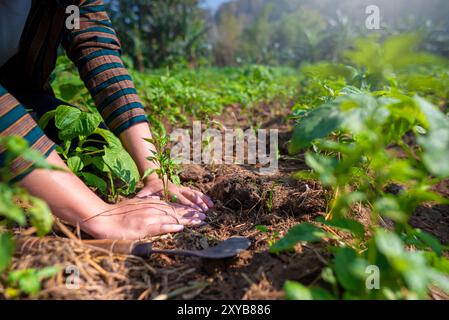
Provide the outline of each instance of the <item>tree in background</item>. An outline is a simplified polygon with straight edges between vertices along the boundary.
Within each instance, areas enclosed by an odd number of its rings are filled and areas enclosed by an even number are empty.
[[[446,0],[430,0],[426,2],[419,0],[377,0],[376,3],[381,9],[382,30],[369,30],[365,27],[366,7],[372,4],[372,0],[251,0],[235,0],[223,4],[216,14],[214,31],[210,38],[213,48],[214,60],[218,65],[242,63],[281,64],[297,66],[305,62],[314,62],[322,60],[340,61],[344,51],[351,47],[355,38],[369,36],[374,34],[385,37],[402,32],[417,31],[423,35],[425,49],[431,52],[447,56],[449,52],[448,20],[449,8]]]
[[[424,41],[422,45],[429,52],[449,56],[449,7],[446,0],[377,0],[376,3],[381,9],[382,30],[369,30],[365,27],[366,7],[372,4],[372,0],[236,0],[224,2],[213,16],[211,11],[206,8],[203,0],[108,0],[107,4],[111,13],[111,17],[122,42],[124,53],[130,56],[136,69],[153,68],[169,65],[184,63],[195,66],[199,61],[206,60],[220,66],[257,63],[261,64],[298,66],[303,63],[321,61],[319,60],[341,61],[346,50],[352,46],[355,38],[373,35],[384,37],[403,32],[415,31],[422,33]]]
[[[205,53],[205,36],[207,32],[207,12],[200,7],[201,1],[197,0],[109,0],[107,4],[113,23],[121,40],[124,52],[131,57],[136,69],[141,70],[147,67],[158,67],[186,61],[194,64],[198,57]]]

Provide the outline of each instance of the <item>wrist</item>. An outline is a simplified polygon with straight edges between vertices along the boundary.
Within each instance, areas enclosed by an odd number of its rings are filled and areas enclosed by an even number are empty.
[[[112,219],[105,219],[105,216],[103,214],[114,208],[115,206],[102,201],[102,203],[99,203],[95,208],[91,208],[88,214],[85,213],[81,216],[86,217],[79,222],[80,227],[83,231],[96,238],[102,238],[107,233],[106,230],[109,226],[108,220],[109,221]]]

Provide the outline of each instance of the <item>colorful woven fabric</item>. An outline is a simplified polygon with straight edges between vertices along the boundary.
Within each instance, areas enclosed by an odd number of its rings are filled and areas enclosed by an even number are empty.
[[[76,65],[80,74],[107,126],[117,135],[136,123],[147,121],[145,114],[132,80],[121,59],[120,44],[101,0],[80,0],[76,1],[52,0],[34,0],[21,38],[20,51],[0,69],[0,135],[20,135],[28,141],[31,147],[44,154],[48,154],[53,145],[22,105],[10,92],[17,90],[52,93],[50,85],[50,75],[55,67],[58,47],[62,44],[68,56]],[[66,19],[70,16],[66,12],[66,5],[78,5],[80,12],[80,28],[71,30],[66,28]],[[15,175],[20,176],[33,165],[19,158],[14,161],[13,168]],[[4,151],[0,145],[0,165],[3,165]]]

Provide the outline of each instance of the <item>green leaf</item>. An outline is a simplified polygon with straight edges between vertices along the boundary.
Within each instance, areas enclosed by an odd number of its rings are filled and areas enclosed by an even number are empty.
[[[38,198],[30,196],[29,198],[31,206],[27,211],[30,216],[31,220],[31,224],[36,227],[38,236],[42,236],[50,231],[53,223],[53,216],[46,202]]]
[[[179,176],[177,174],[173,174],[172,176],[171,174],[171,182],[176,185],[178,186],[181,185],[181,181]]]
[[[67,159],[67,166],[69,167],[72,172],[76,173],[82,170],[84,166],[84,165],[80,157],[78,156],[74,156]]]
[[[274,253],[278,253],[284,251],[293,249],[296,244],[302,241],[311,242],[316,242],[322,239],[328,235],[322,230],[314,225],[310,223],[305,222],[297,225],[290,229],[284,237],[280,240],[270,247],[270,252]]]
[[[111,171],[109,167],[106,164],[101,156],[96,156],[91,158],[91,161],[96,168],[102,172],[106,172],[106,173]]]
[[[434,284],[435,285],[441,289],[447,294],[449,294],[449,278],[447,274],[443,274],[438,272],[432,272],[430,275],[431,280]]]
[[[432,251],[429,251],[424,253],[426,257],[426,259],[433,268],[446,274],[449,274],[449,259],[444,256],[440,256],[436,254],[436,253]]]
[[[321,222],[323,223],[330,226],[348,231],[349,231],[358,238],[360,239],[364,237],[365,231],[364,227],[361,223],[357,221],[352,219],[342,218],[336,218],[336,217],[331,220],[323,221]]]
[[[284,285],[285,298],[288,300],[331,300],[335,298],[328,292],[324,289],[320,288],[308,288],[301,284],[297,282],[291,281],[286,281]]]
[[[269,232],[269,229],[264,225],[259,225],[255,226],[255,229],[261,232],[265,233]]]
[[[392,196],[385,196],[376,200],[373,206],[376,212],[383,216],[390,218],[397,222],[403,223],[407,222],[408,217],[403,211],[400,206],[398,202],[396,197]]]
[[[8,232],[0,232],[0,273],[4,271],[9,265],[11,261],[12,255],[14,251],[14,245],[11,234]]]
[[[430,172],[436,176],[441,177],[449,177],[449,161],[441,161],[441,159],[447,159],[449,147],[449,118],[445,115],[429,102],[422,98],[417,96],[414,100],[425,117],[424,124],[428,129],[427,135],[418,137],[417,141],[422,146],[424,150],[422,158],[424,163]]]
[[[342,286],[347,290],[352,291],[356,291],[360,290],[362,286],[362,282],[358,278],[353,272],[354,267],[356,264],[358,259],[357,254],[353,249],[343,247],[338,249],[337,253],[335,255],[335,270],[336,276]]]
[[[322,270],[321,275],[322,279],[332,285],[335,286],[337,285],[337,280],[331,267],[326,267]]]
[[[325,104],[312,110],[299,120],[298,124],[295,126],[292,138],[289,144],[289,153],[295,154],[308,146],[316,139],[325,137],[340,127],[344,120],[343,114],[340,111],[338,104],[334,103]]]
[[[442,246],[438,239],[434,237],[434,236],[419,229],[415,229],[415,230],[414,234],[425,244],[432,248],[432,249],[437,255],[441,256],[443,252]]]
[[[62,140],[70,140],[79,136],[87,136],[94,132],[102,120],[101,116],[97,113],[84,112],[77,108],[63,105],[56,108],[55,121],[56,127],[60,129],[59,136]]]
[[[54,118],[56,113],[56,110],[52,110],[47,112],[40,118],[39,119],[38,124],[41,129],[45,129],[47,126],[50,120]]]
[[[449,143],[449,128],[440,128],[438,129],[432,130],[425,136],[418,137],[417,142],[423,147],[424,151],[422,157],[423,162],[429,171],[436,176],[444,178],[449,176],[449,161],[440,161],[448,157]]]
[[[113,133],[108,130],[107,130],[100,128],[96,128],[94,132],[94,134],[97,134],[101,136],[109,146],[109,147],[116,148],[123,148],[123,147],[119,138],[116,137]]]
[[[306,164],[318,174],[321,182],[326,185],[333,185],[336,183],[335,170],[339,163],[337,159],[328,157],[321,156],[321,154],[308,152],[305,157]]]
[[[25,224],[26,218],[22,209],[14,202],[15,190],[10,187],[10,186],[6,184],[0,183],[0,216],[2,216],[21,225],[21,226]]]
[[[41,290],[41,281],[45,279],[53,276],[59,272],[59,268],[53,266],[49,266],[42,269],[38,270],[32,268],[26,269],[16,270],[9,273],[7,279],[8,285],[13,287],[17,287],[23,292],[27,294],[33,295],[37,293]]]
[[[103,159],[106,164],[117,177],[130,186],[136,185],[139,180],[139,173],[137,168],[131,156],[127,153],[125,149],[121,148],[112,147],[105,147],[105,153]],[[129,190],[130,193],[135,190]]]
[[[57,267],[53,266],[49,266],[47,267],[46,267],[37,271],[37,277],[41,280],[53,277],[54,276],[60,272],[60,269]]]
[[[60,90],[61,98],[66,101],[70,101],[76,97],[80,92],[83,88],[82,84],[76,84],[69,82],[67,83],[61,84],[59,88]]]
[[[103,193],[105,193],[107,189],[107,184],[105,180],[99,177],[94,174],[87,172],[82,172],[81,175],[83,177],[85,182],[88,186],[97,188],[98,189]]]
[[[393,258],[402,255],[404,251],[404,244],[396,234],[386,231],[382,229],[378,229],[376,232],[375,241],[377,247],[380,252],[389,258]]]
[[[37,275],[35,269],[25,269],[21,270],[11,271],[8,276],[8,283],[16,288],[18,286],[22,292],[33,295],[39,292],[41,288],[41,284],[40,280]]]

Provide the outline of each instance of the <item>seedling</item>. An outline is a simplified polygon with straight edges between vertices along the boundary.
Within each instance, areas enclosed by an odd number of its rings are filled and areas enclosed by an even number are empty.
[[[172,159],[170,155],[170,150],[168,146],[170,139],[164,134],[160,134],[155,131],[152,134],[153,137],[150,139],[144,139],[148,142],[152,143],[156,150],[150,150],[154,154],[146,158],[150,161],[157,165],[157,168],[150,168],[146,170],[142,178],[143,179],[154,173],[155,173],[162,182],[163,186],[163,196],[166,201],[171,201],[176,202],[176,197],[169,199],[169,183],[171,182],[178,185],[180,184],[179,171],[179,164]]]
[[[263,225],[258,225],[254,227],[262,233],[266,234],[267,236],[267,242],[270,247],[279,239],[280,235],[279,231],[270,232],[270,231],[267,226]]]

